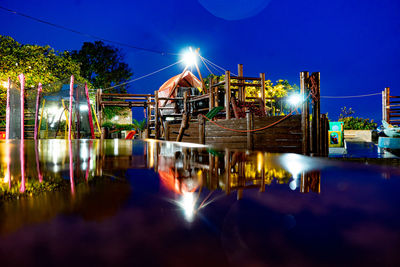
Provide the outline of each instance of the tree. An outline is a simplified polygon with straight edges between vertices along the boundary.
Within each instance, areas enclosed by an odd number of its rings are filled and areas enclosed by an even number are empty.
[[[265,80],[265,96],[268,100],[268,98],[275,98],[272,100],[267,101],[271,104],[273,111],[272,111],[274,115],[277,110],[280,114],[285,109],[289,109],[288,104],[280,99],[300,90],[296,84],[291,85],[287,80],[278,80],[275,85],[269,80]],[[246,86],[246,97],[260,97],[261,95],[260,91],[260,87],[253,86]],[[214,82],[219,82],[224,81],[225,75],[217,76],[211,74],[203,80],[208,88],[209,79],[211,76],[214,80]],[[236,83],[239,81],[232,77],[231,78],[232,83]],[[231,89],[237,89],[239,86],[232,86]],[[259,83],[259,81],[253,81],[254,84]]]
[[[123,57],[120,49],[107,45],[100,41],[96,41],[93,43],[89,42],[85,42],[82,46],[81,50],[77,51],[76,50],[71,53],[73,59],[80,64],[82,75],[91,82],[94,87],[99,88],[107,88],[124,82],[131,78],[133,74],[127,64],[123,62]],[[126,86],[122,86],[117,90],[113,91],[126,92]]]
[[[72,60],[68,51],[60,52],[56,51],[49,46],[44,46],[25,44],[20,44],[12,38],[8,36],[4,36],[0,35],[0,116],[4,116],[6,104],[6,82],[9,76],[13,82],[17,82],[17,76],[22,73],[25,75],[26,83],[25,87],[30,88],[36,87],[40,81],[43,85],[50,84],[68,78],[74,74],[76,81],[82,83],[86,81],[80,74],[80,69],[79,64]],[[30,91],[35,94],[37,92]]]

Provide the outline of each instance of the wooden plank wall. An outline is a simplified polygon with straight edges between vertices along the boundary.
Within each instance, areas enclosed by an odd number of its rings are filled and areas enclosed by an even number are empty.
[[[199,142],[199,127],[197,122],[189,122],[189,128],[185,129],[183,137],[181,141],[182,142],[200,143]],[[180,128],[181,124],[180,123],[178,124],[169,124],[168,127],[168,141],[176,141]]]
[[[302,140],[301,119],[301,115],[295,115],[286,119],[274,126],[265,130],[251,133],[252,144],[251,145],[254,150],[262,150],[272,152],[279,152],[302,153]],[[249,149],[247,139],[248,136],[246,132],[236,132],[224,129],[209,122],[206,122],[205,133],[205,144],[220,147],[236,149]],[[232,119],[230,120],[219,120],[218,124],[225,127],[241,130],[247,130],[247,119]],[[274,116],[276,117],[254,118],[253,125],[254,129],[260,128],[273,123],[284,117],[282,116]]]
[[[229,148],[236,149],[246,149],[247,145],[247,133],[235,132],[223,129],[215,125],[208,121],[207,120],[205,127],[205,145],[213,145],[217,147]],[[215,121],[221,126],[235,129],[240,130],[247,130],[246,118],[239,119],[233,118],[229,120],[221,120]]]

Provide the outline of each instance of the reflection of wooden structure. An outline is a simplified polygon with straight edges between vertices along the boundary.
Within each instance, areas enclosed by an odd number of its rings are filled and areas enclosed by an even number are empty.
[[[261,152],[254,152],[248,153],[227,149],[222,152],[217,151],[213,152],[208,152],[204,150],[199,151],[198,149],[193,150],[185,148],[173,157],[169,156],[169,161],[164,158],[162,161],[158,158],[166,156],[154,154],[158,159],[154,166],[155,171],[168,171],[169,175],[174,175],[174,181],[181,185],[185,183],[187,179],[196,179],[199,183],[206,187],[211,191],[222,189],[228,194],[232,192],[237,191],[238,199],[242,198],[243,190],[252,189],[257,189],[261,192],[265,192],[265,187],[273,183],[284,184],[288,184],[293,179],[292,174],[283,168],[274,157]],[[316,171],[306,172],[301,173],[299,184],[300,192],[305,193],[311,192],[320,193],[320,172]],[[157,151],[161,151],[159,147],[162,144],[157,144]],[[165,165],[168,161],[170,165]]]

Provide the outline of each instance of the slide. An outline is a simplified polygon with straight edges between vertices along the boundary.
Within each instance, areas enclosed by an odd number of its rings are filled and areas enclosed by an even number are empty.
[[[128,140],[129,139],[133,139],[135,134],[137,133],[135,132],[137,131],[133,130],[131,131],[127,134],[127,135],[125,139]]]

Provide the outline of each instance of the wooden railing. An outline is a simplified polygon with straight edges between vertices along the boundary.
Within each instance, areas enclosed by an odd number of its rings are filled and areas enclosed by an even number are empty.
[[[391,96],[390,93],[390,88],[385,88],[382,92],[382,119],[388,122],[389,124],[400,125],[400,96]]]

